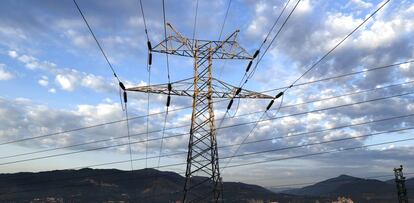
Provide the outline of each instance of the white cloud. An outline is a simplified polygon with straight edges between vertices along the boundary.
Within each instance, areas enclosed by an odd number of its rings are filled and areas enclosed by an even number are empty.
[[[352,0],[349,2],[361,9],[368,9],[372,7],[373,5],[372,3],[363,1],[364,0]]]
[[[56,89],[55,88],[51,88],[47,91],[51,93],[56,93]]]
[[[9,80],[13,78],[14,78],[14,76],[11,72],[7,71],[6,66],[5,64],[0,64],[0,80]]]
[[[105,81],[103,77],[94,75],[95,74],[85,74],[82,79],[81,81],[81,85],[88,88],[92,89],[96,91],[103,91],[107,88],[107,84],[105,84]]]
[[[10,50],[9,52],[8,50],[8,55],[13,58],[19,57],[18,56],[18,55],[16,51]]]
[[[69,91],[73,91],[74,89],[74,84],[72,83],[74,83],[73,79],[70,78],[70,76],[67,76],[59,74],[57,75],[56,75],[55,79],[56,81],[60,86],[63,90]]]
[[[48,83],[48,77],[46,76],[42,76],[42,78],[38,80],[39,85],[44,86],[44,87],[48,86],[49,81]]]
[[[99,92],[103,92],[105,91],[110,92],[116,90],[115,81],[105,79],[104,77],[88,73],[76,71],[75,69],[63,68],[58,67],[55,63],[48,61],[42,61],[33,56],[28,55],[24,54],[20,55],[15,51],[11,50],[7,52],[11,58],[16,59],[24,64],[28,69],[33,70],[39,70],[44,71],[48,74],[51,74],[55,76],[55,81],[60,87],[62,89],[66,91],[73,91],[76,87],[80,86]],[[49,81],[47,77],[43,76],[38,82],[41,86],[49,86]],[[127,81],[124,83],[128,83]]]

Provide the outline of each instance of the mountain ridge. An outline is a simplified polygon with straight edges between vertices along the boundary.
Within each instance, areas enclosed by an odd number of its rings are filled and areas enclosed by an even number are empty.
[[[91,169],[90,168],[75,170],[59,170],[39,172],[25,172],[10,174],[0,174],[0,202],[48,202],[44,199],[52,198],[66,202],[88,202],[88,203],[113,201],[118,202],[122,201],[127,202],[168,202],[181,200],[182,196],[182,188],[184,184],[185,178],[177,173],[166,171],[160,171],[153,169],[146,169],[131,171],[125,171],[114,169]],[[305,203],[323,199],[285,194],[276,194],[265,188],[257,185],[234,182],[224,182],[224,197],[227,202],[250,202],[261,201],[268,202],[272,201]],[[195,184],[202,177],[195,177],[193,180]]]
[[[331,199],[335,197],[350,197],[353,201],[360,202],[371,202],[382,203],[395,202],[397,199],[395,182],[390,180],[386,181],[382,181],[374,179],[368,179],[355,177],[343,174],[337,177],[324,180],[314,184],[300,188],[293,189],[281,191],[281,193],[291,194],[296,195],[311,195],[321,197],[329,198]],[[414,193],[414,178],[406,179],[406,184],[409,195]]]

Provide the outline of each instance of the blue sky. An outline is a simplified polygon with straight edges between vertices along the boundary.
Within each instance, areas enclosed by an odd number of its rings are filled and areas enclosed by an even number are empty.
[[[0,141],[3,142],[76,128],[125,118],[120,105],[117,83],[72,1],[34,1],[4,1],[0,11]],[[244,88],[261,91],[288,85],[374,11],[384,1],[331,1],[303,0],[261,62],[254,76]],[[392,1],[315,68],[301,79],[299,83],[414,59],[414,1]],[[405,142],[396,144],[315,157],[302,158],[245,167],[226,169],[223,175],[225,180],[250,182],[266,186],[314,181],[346,173],[351,175],[364,176],[391,174],[393,168],[403,163],[408,171],[414,168],[413,163],[409,161],[414,153],[413,142]],[[106,1],[83,0],[78,2],[119,77],[129,87],[147,84],[148,73],[146,69],[147,51],[145,33],[138,0]],[[413,95],[406,95],[389,99],[325,111],[262,122],[248,141],[363,122],[414,113]],[[283,105],[293,104],[414,80],[414,66],[410,63],[402,65],[328,81],[292,88],[285,96]],[[223,32],[224,37],[239,29],[238,42],[252,54],[257,49],[286,2],[282,1],[233,0]],[[103,127],[0,146],[0,153],[5,156],[126,135],[125,122]],[[70,168],[129,159],[127,146],[103,150],[13,164],[3,164],[0,172],[34,171]],[[406,118],[322,133],[315,136],[297,137],[243,146],[238,153],[245,153],[335,139],[409,127],[413,125],[412,119]],[[233,160],[235,164],[322,151],[377,143],[413,137],[411,130],[404,133],[394,133],[279,152]],[[206,1],[200,0],[195,37],[202,39],[217,40],[229,0]],[[409,92],[414,84],[401,86],[304,105],[281,109],[280,116]],[[166,1],[166,19],[185,36],[192,37],[196,1],[172,1]],[[163,22],[161,1],[143,0],[150,39],[153,45],[163,40]],[[239,84],[248,61],[219,61],[214,61],[214,75],[234,85]],[[172,55],[170,59],[171,81],[192,77],[192,60]],[[253,126],[247,126],[219,131],[219,145],[238,144]],[[151,84],[167,82],[165,56],[154,53],[151,74]],[[130,116],[147,115],[147,94],[129,93]],[[191,111],[187,110],[169,113],[167,127],[171,127],[189,124]],[[268,101],[241,100],[238,115],[265,109]],[[185,151],[188,136],[165,140],[165,153]],[[116,139],[102,143],[51,152],[57,154],[116,144],[125,143],[127,139]],[[152,95],[150,113],[165,111],[166,95]],[[131,120],[131,133],[141,133],[146,131],[146,118]],[[238,117],[226,120],[223,126],[257,120],[260,114],[247,117]],[[172,109],[191,105],[191,98],[172,97]],[[159,129],[163,127],[164,114],[150,117],[150,129]],[[145,157],[145,144],[134,144],[133,148],[134,158]],[[162,164],[185,162],[183,155],[162,159]],[[47,155],[41,153],[33,155],[1,159],[0,163]],[[221,119],[227,106],[226,102],[216,104],[216,117]],[[160,142],[152,142],[149,146],[149,155],[157,156]],[[129,163],[101,167],[129,169]],[[166,132],[168,134],[189,132],[187,127]],[[136,169],[145,167],[145,161],[138,161],[133,163]],[[184,165],[163,170],[185,171]],[[228,154],[236,150],[225,148],[219,154]],[[149,167],[157,166],[157,158],[148,162]],[[144,136],[134,136],[132,141],[143,140]],[[295,1],[291,1],[286,11],[292,10]],[[159,137],[162,133],[153,133],[150,137]]]

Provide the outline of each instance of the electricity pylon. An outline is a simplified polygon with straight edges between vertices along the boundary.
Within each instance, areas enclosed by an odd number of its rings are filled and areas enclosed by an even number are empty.
[[[397,192],[398,198],[399,203],[408,203],[407,191],[405,185],[405,178],[403,174],[403,167],[401,164],[399,168],[394,168],[395,180],[397,188]]]
[[[188,146],[187,163],[183,202],[217,202],[222,200],[222,180],[220,176],[218,151],[217,146],[215,120],[213,104],[213,98],[241,98],[264,99],[271,99],[274,97],[267,95],[242,89],[236,87],[212,77],[212,69],[213,59],[228,59],[251,60],[254,58],[236,42],[238,30],[233,33],[223,41],[218,41],[191,39],[184,37],[167,22],[169,33],[166,39],[165,39],[155,46],[151,47],[151,51],[161,53],[194,58],[194,77],[166,84],[153,85],[128,88],[127,91],[135,91],[139,92],[193,97],[190,136]]]

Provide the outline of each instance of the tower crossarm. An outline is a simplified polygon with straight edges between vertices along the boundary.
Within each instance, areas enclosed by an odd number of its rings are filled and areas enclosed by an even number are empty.
[[[232,85],[220,80],[213,78],[212,81],[212,87],[213,91],[212,94],[212,98],[232,98],[235,94],[238,88]],[[172,88],[170,94],[170,95],[181,96],[185,96],[192,97],[194,94],[194,86],[193,84],[194,78],[189,78],[187,79],[181,80],[171,83]],[[168,83],[164,84],[159,84],[147,86],[143,86],[127,88],[127,91],[141,92],[148,93],[159,94],[163,94],[168,95],[169,93],[168,87]],[[240,98],[263,99],[273,99],[273,96],[265,94],[244,89],[242,89],[238,95],[233,98]],[[198,94],[201,95],[206,95],[209,93],[206,91],[199,91]],[[199,81],[205,81],[209,78],[198,78]]]
[[[206,40],[194,39],[190,39],[180,34],[171,24],[167,23],[169,30],[168,37],[153,47],[152,48],[152,52],[165,53],[181,56],[190,57],[194,58],[195,44],[197,44],[197,51],[199,57],[204,57],[208,55],[212,47],[214,51],[212,55],[212,59],[252,59],[252,56],[242,47],[239,44],[236,40],[239,30],[237,30],[230,35],[226,40],[222,41]]]

